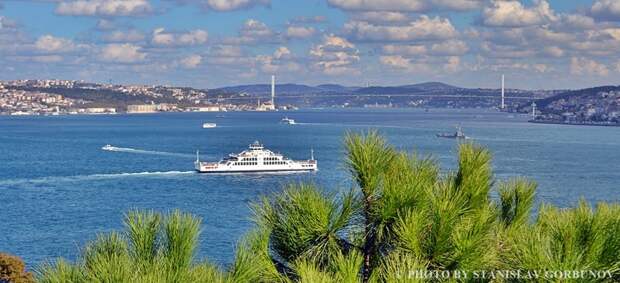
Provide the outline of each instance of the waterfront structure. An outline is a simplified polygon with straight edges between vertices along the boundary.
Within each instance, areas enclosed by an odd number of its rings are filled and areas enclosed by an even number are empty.
[[[154,104],[143,104],[141,105],[127,105],[127,113],[153,113],[157,111],[158,105]]]
[[[505,85],[504,74],[502,74],[501,81],[501,105],[500,107],[502,110],[505,109]]]
[[[231,154],[218,162],[201,162],[197,151],[196,155],[195,170],[201,173],[248,173],[255,172],[259,173],[268,172],[292,172],[315,171],[318,169],[317,162],[314,158],[312,149],[310,159],[306,160],[292,160],[270,150],[264,148],[264,146],[257,141],[249,145],[248,149],[236,154]]]
[[[258,99],[258,102],[256,107],[256,111],[274,111],[277,109],[275,105],[275,77],[276,76],[272,75],[271,80],[271,97],[270,102],[266,103],[261,103],[260,99]]]

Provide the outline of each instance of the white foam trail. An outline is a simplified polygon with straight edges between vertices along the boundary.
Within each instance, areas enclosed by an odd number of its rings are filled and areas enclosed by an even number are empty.
[[[126,172],[120,173],[100,174],[65,176],[53,176],[31,179],[0,180],[0,187],[5,186],[29,184],[42,184],[64,182],[86,181],[93,180],[111,179],[129,177],[161,176],[181,175],[190,174],[195,174],[195,171],[155,171],[151,172]]]
[[[111,146],[109,147],[102,148],[102,150],[116,152],[120,152],[135,153],[142,154],[161,155],[168,156],[185,157],[192,158],[195,156],[191,154],[176,153],[159,151],[144,150],[131,148],[117,147]]]

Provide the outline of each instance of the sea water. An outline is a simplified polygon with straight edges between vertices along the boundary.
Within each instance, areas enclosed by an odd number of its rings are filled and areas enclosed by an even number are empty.
[[[346,133],[377,129],[397,148],[435,157],[445,170],[455,169],[457,140],[436,137],[436,133],[453,133],[457,125],[476,142],[492,149],[494,170],[497,181],[523,175],[538,182],[537,203],[545,202],[564,207],[573,206],[582,198],[591,203],[620,200],[620,128],[534,124],[526,122],[529,117],[487,110],[432,109],[428,112],[416,109],[324,109],[287,112],[229,112],[220,117],[221,113],[168,113],[135,115],[22,117],[0,116],[0,250],[21,256],[31,268],[47,260],[63,257],[73,261],[79,254],[79,249],[99,233],[123,229],[122,215],[131,209],[150,209],[163,212],[178,209],[200,216],[203,222],[197,259],[206,259],[224,265],[232,262],[236,241],[253,226],[248,206],[261,196],[280,191],[286,184],[305,181],[316,183],[328,191],[345,191],[353,185],[344,165],[343,137]],[[268,148],[293,159],[308,159],[312,148],[319,167],[319,172],[299,174],[251,174],[211,175],[194,173],[193,166],[197,149],[202,160],[218,160],[230,153],[240,152],[257,139]],[[285,116],[296,119],[297,125],[283,125],[278,122]],[[202,129],[204,122],[218,123],[216,128]],[[118,150],[106,151],[100,148],[108,143]]]

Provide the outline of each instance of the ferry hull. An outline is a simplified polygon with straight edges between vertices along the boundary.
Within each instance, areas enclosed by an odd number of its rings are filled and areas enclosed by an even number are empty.
[[[212,174],[217,174],[238,173],[283,173],[304,172],[313,172],[318,170],[316,169],[297,169],[275,170],[239,170],[235,171],[223,170],[203,170],[197,169],[195,170],[199,173]]]
[[[199,162],[195,164],[195,170],[200,173],[267,173],[275,173],[279,172],[283,173],[300,172],[311,172],[319,170],[316,162],[312,163],[298,163],[293,166],[282,166],[270,168],[258,168],[254,167],[238,168],[234,168],[234,166],[219,166],[208,163]]]

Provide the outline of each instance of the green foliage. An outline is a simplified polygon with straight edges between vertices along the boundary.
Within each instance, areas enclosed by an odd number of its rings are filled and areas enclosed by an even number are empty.
[[[506,260],[506,264],[514,268],[548,270],[608,270],[618,279],[620,275],[620,206],[616,204],[612,205],[600,204],[595,212],[585,201],[581,201],[577,207],[572,209],[560,209],[547,205],[542,206],[536,223],[521,229],[520,233],[515,233],[508,239],[509,249]]]
[[[391,163],[395,156],[395,152],[393,148],[387,144],[384,138],[379,135],[377,131],[369,131],[365,136],[354,134],[347,134],[345,138],[345,146],[347,150],[347,155],[346,164],[354,179],[362,190],[365,198],[371,198],[374,194],[386,169]]]
[[[494,187],[490,151],[478,145],[465,143],[459,145],[457,170],[441,173],[437,161],[395,150],[376,132],[372,131],[364,135],[348,134],[345,140],[347,155],[346,163],[356,187],[342,193],[325,193],[314,184],[291,184],[277,195],[263,198],[252,206],[256,226],[238,243],[234,263],[224,271],[206,262],[197,262],[194,258],[200,231],[200,220],[190,215],[175,211],[165,215],[152,212],[129,211],[125,219],[126,232],[101,235],[85,247],[79,261],[75,265],[62,260],[40,266],[36,278],[42,282],[239,282],[312,282],[427,282],[424,276],[427,272],[484,270],[489,272],[508,269],[529,271],[604,270],[612,275],[603,282],[620,282],[620,204],[600,204],[594,209],[583,200],[576,208],[561,209],[548,205],[542,205],[535,220],[531,215],[536,187],[536,183],[520,178],[497,184],[499,199],[491,202],[490,192]],[[445,281],[489,282],[493,280],[471,278]],[[599,278],[581,278],[573,282],[600,282]]]
[[[207,263],[194,264],[194,254],[196,249],[200,227],[200,220],[192,215],[176,211],[163,215],[152,212],[131,211],[125,217],[126,232],[122,233],[114,232],[100,235],[83,249],[81,259],[75,265],[60,259],[54,263],[45,263],[39,269],[37,275],[38,281],[51,283],[58,282],[174,282],[226,282],[224,273],[215,267]]]
[[[527,223],[533,204],[536,185],[534,182],[525,179],[519,178],[510,181],[506,183],[501,183],[499,188],[500,204],[498,208],[500,213],[500,219],[506,227],[513,226],[520,226]]]
[[[322,264],[328,261],[330,256],[342,251],[342,245],[339,235],[346,232],[347,225],[357,212],[355,197],[352,193],[347,194],[341,199],[331,196],[324,197],[314,185],[305,184],[291,185],[281,194],[275,197],[272,201],[264,199],[261,206],[255,206],[255,213],[257,222],[270,232],[271,246],[278,255],[287,261],[292,262],[302,257],[312,260],[317,263]]]

